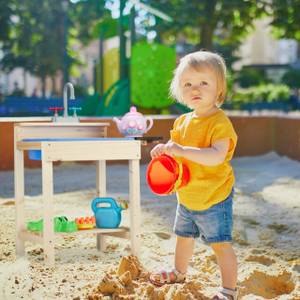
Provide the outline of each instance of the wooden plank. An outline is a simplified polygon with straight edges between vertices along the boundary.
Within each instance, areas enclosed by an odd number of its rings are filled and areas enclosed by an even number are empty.
[[[130,229],[131,247],[131,251],[133,255],[139,256],[140,250],[140,231],[141,223],[140,216],[141,212],[140,203],[140,171],[139,160],[135,159],[129,161],[129,184],[130,214]]]
[[[29,241],[33,243],[43,245],[43,239],[42,235],[37,233],[31,232],[27,230],[22,230],[21,235],[22,235],[22,239],[24,239],[24,241]]]
[[[104,233],[101,235],[107,236],[119,237],[118,238],[130,239],[130,232],[112,232],[110,233]]]
[[[98,160],[96,163],[96,196],[99,197],[105,197],[106,195],[106,161],[104,160]],[[105,237],[100,233],[98,233],[96,237],[96,246],[99,251],[104,251],[106,248]]]
[[[102,234],[116,236],[120,235],[121,236],[127,233],[129,233],[129,228],[124,226],[116,228],[96,228],[85,230],[80,230],[73,232],[55,232],[55,235],[63,235],[63,236],[68,235],[72,235],[91,234],[96,234],[100,233]],[[33,236],[42,239],[43,235],[43,233],[37,232],[32,232],[25,229],[21,232],[23,233],[27,236]]]
[[[127,227],[119,227],[117,228],[97,228],[86,230],[79,230],[75,232],[70,233],[66,233],[62,232],[63,233],[56,233],[59,234],[76,234],[74,235],[81,234],[92,234],[90,233],[96,234],[94,233],[99,234],[112,235],[112,236],[116,235],[121,234],[121,235],[129,231],[129,228]]]
[[[96,161],[96,196],[99,197],[105,197],[106,195],[106,161],[104,160],[100,160]]]
[[[110,123],[106,122],[98,122],[100,123],[95,122],[91,123],[87,122],[78,123],[74,122],[67,123],[51,122],[45,122],[41,123],[35,122],[32,123],[28,122],[24,123],[16,123],[17,126],[30,127],[38,127],[36,126],[43,127],[50,127],[48,126],[55,127],[90,127],[88,126],[97,127],[105,127],[110,126]]]
[[[36,150],[41,149],[41,142],[24,142],[21,141],[17,142],[17,149],[20,150]]]
[[[72,125],[74,126],[34,126],[36,127],[30,126],[20,126],[18,132],[17,141],[30,138],[96,138],[105,136],[106,128],[105,126],[78,126]],[[82,124],[88,124],[87,122]]]
[[[51,141],[47,142],[42,142],[41,148],[43,151],[43,155],[46,160],[51,161],[82,161],[105,160],[140,159],[141,156],[140,141],[130,140],[120,140],[110,141],[104,140],[106,141],[78,141],[74,142],[70,141],[60,142]]]
[[[22,236],[22,232],[25,228],[25,223],[24,200],[24,154],[22,150],[17,149],[16,143],[18,132],[18,128],[14,127],[14,179],[15,201],[15,207],[16,229],[16,257],[25,256],[25,246],[24,239]]]
[[[54,215],[53,204],[53,163],[46,160],[42,157],[42,174],[43,208],[43,224],[44,228],[43,235],[43,240],[44,256],[46,264],[50,265],[54,265],[55,260],[54,253],[54,240],[53,219]]]

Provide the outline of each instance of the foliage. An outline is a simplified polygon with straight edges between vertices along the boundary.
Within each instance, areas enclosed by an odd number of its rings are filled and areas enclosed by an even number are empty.
[[[55,77],[58,72],[63,72],[65,64],[68,69],[80,64],[79,55],[78,51],[74,50],[79,38],[83,44],[91,40],[94,26],[103,15],[105,10],[104,5],[105,1],[93,0],[81,1],[75,4],[68,1],[56,0],[25,0],[16,2],[15,6],[12,5],[16,0],[10,0],[6,6],[8,12],[11,7],[14,7],[14,24],[10,26],[8,31],[9,37],[2,48],[4,56],[1,62],[2,68],[8,71],[20,67],[41,79],[44,84],[47,76]],[[5,24],[6,20],[1,5],[0,24]],[[67,55],[65,55],[65,32],[67,24],[69,29],[67,34]]]
[[[226,78],[227,86],[227,98],[230,97],[231,97],[232,93],[233,93],[234,85],[236,81],[236,73],[235,73],[230,70],[229,71],[228,69]]]
[[[281,84],[282,85],[268,84],[263,85],[255,86],[243,89],[237,89],[232,95],[231,101],[235,108],[239,108],[241,104],[250,103],[259,103],[261,102],[272,103],[280,101],[288,101],[290,95],[290,91],[288,86]]]
[[[84,86],[77,84],[73,86],[75,87],[74,88],[75,96],[79,98],[88,96],[88,92],[86,88]]]
[[[173,22],[169,23],[160,21],[155,24],[151,29],[156,30],[163,40],[173,44],[178,34],[182,33],[186,36],[187,42],[197,44],[197,48],[204,48],[210,50],[216,50],[218,44],[221,53],[223,54],[226,60],[232,57],[233,50],[237,48],[244,39],[247,34],[252,30],[254,20],[264,15],[266,5],[264,1],[258,1],[234,0],[230,1],[212,0],[199,1],[195,0],[188,1],[182,0],[148,0],[147,3],[161,10],[169,15],[173,18]],[[226,54],[221,51],[225,49],[231,49]],[[229,48],[234,45],[233,49]]]
[[[72,28],[73,28],[73,38],[79,40],[83,45],[87,45],[92,39],[99,38],[99,31],[95,30],[101,24],[105,21],[105,24],[110,23],[110,13],[105,7],[105,0],[87,0],[83,1],[79,1],[71,6],[69,12],[69,16]],[[105,32],[109,30],[109,26],[104,29]]]
[[[111,14],[105,4],[114,0],[82,0],[75,3],[68,0],[0,0],[0,49],[4,56],[0,63],[1,67],[9,71],[19,67],[41,78],[43,83],[48,76],[54,78],[58,72],[62,72],[65,61],[73,71],[80,63],[80,46],[88,44],[91,40],[99,38],[100,32],[107,38],[117,34],[117,21],[111,18]],[[156,31],[159,40],[169,45],[175,45],[179,33],[183,34],[187,43],[195,45],[196,49],[204,48],[220,52],[224,57],[229,67],[236,58],[233,54],[253,27],[254,20],[267,15],[271,17],[271,21],[276,37],[294,38],[300,42],[300,0],[277,0],[265,1],[233,0],[229,1],[215,0],[189,0],[143,0],[143,2],[152,6],[171,16],[174,21],[169,23],[157,18],[155,24],[148,22],[147,29]],[[247,72],[248,74],[242,73],[238,79],[243,87],[254,85],[262,82],[257,74]],[[299,87],[298,73],[287,72],[283,80],[289,87]],[[67,51],[67,57],[64,57],[64,31],[65,11],[64,6],[68,2],[67,16],[69,25]],[[127,26],[128,26],[128,19],[124,18]]]
[[[272,18],[271,24],[273,27],[273,31],[274,35],[278,38],[287,38],[296,39],[299,43],[300,39],[300,26],[299,28],[300,20],[300,0],[272,0],[269,4],[267,8],[268,13]]]
[[[290,87],[291,88],[300,88],[300,69],[290,69],[289,71],[285,73],[282,79],[283,83],[284,83]]]
[[[15,13],[15,0],[8,1],[6,0],[0,0],[0,8],[1,6],[0,13],[0,29],[1,27],[0,34],[0,42],[5,42],[9,40],[10,27],[13,26],[13,22],[12,17]]]
[[[21,89],[15,86],[15,87],[11,94],[10,95],[10,96],[21,97],[25,96],[25,94],[24,90]]]
[[[107,39],[118,35],[118,20],[116,19],[111,19],[111,17],[107,17],[107,18],[100,19],[95,25],[92,33],[92,37],[96,39],[96,38],[103,37],[103,39]]]
[[[43,1],[35,0],[25,0],[19,2],[16,8],[17,18],[15,25],[11,30],[10,34],[11,38],[4,50],[4,57],[2,61],[2,65],[6,70],[11,70],[17,67],[21,67],[40,78],[44,83],[46,76],[55,76],[56,72],[62,68],[63,54],[63,18],[64,18],[62,6],[60,0],[47,0]]]
[[[249,68],[243,68],[242,70],[238,72],[236,77],[236,81],[239,85],[239,86],[243,88],[247,88],[252,86],[256,86],[258,85],[266,82],[265,75],[264,77],[263,73],[258,70]]]

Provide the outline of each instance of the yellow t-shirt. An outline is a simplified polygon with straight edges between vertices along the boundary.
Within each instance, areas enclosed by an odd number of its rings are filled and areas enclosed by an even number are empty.
[[[216,141],[228,138],[230,139],[230,146],[226,157],[223,163],[215,166],[206,166],[189,160],[182,157],[176,157],[189,167],[190,175],[190,180],[188,184],[177,191],[178,202],[183,205],[192,210],[203,210],[207,209],[213,205],[223,201],[228,197],[232,190],[235,180],[233,170],[230,164],[237,142],[237,136],[230,120],[220,108],[216,113],[206,117],[199,117],[193,116],[193,112],[182,115],[175,120],[173,128],[170,133],[172,141],[184,146],[188,146],[200,148],[207,148],[212,146]]]

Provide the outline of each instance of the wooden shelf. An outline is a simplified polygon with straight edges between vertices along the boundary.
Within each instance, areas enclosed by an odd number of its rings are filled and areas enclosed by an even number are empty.
[[[73,232],[55,232],[55,235],[60,236],[70,235],[91,234],[100,234],[108,236],[112,236],[116,237],[129,239],[130,237],[130,231],[128,227],[119,227],[117,228],[110,228],[106,229],[102,228],[97,228],[84,230],[80,230]],[[35,232],[27,230],[24,230],[20,233],[22,234],[22,238],[28,241],[36,243],[42,243],[43,239],[43,233],[41,232]]]

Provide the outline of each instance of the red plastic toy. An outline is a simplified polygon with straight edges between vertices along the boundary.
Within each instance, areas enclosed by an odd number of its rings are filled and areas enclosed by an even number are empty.
[[[80,230],[93,229],[95,226],[95,217],[93,216],[91,217],[85,217],[75,218],[75,222],[77,226],[78,230]]]
[[[148,166],[146,176],[147,181],[150,188],[154,193],[161,195],[167,195],[178,190],[179,189],[188,184],[190,177],[189,168],[188,170],[187,166],[168,155],[165,154],[153,159],[152,159]]]

